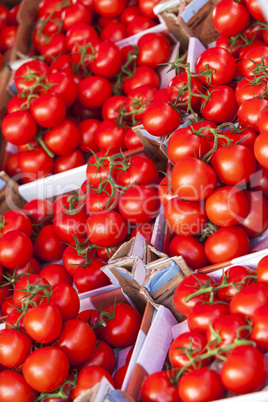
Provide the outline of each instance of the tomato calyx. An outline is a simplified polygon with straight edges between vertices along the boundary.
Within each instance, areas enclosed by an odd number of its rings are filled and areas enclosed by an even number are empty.
[[[214,234],[220,227],[216,225],[209,221],[205,224],[205,225],[203,230],[201,236],[198,237],[198,240],[202,243],[204,244],[208,237]]]
[[[13,270],[14,271],[3,273],[2,276],[5,280],[5,282],[3,285],[1,282],[1,286],[5,286],[10,285],[14,288],[16,284],[21,277],[30,275],[30,273],[26,272],[19,274],[17,274],[17,270],[20,268],[18,267]]]
[[[96,57],[96,51],[94,47],[91,42],[85,43],[85,41],[83,45],[76,43],[78,50],[79,51],[73,52],[73,55],[78,54],[76,55],[80,55],[80,59],[78,63],[75,66],[75,73],[79,73],[80,72],[80,68],[81,66],[84,77],[89,77],[93,74],[89,70],[86,65],[86,59],[90,59],[93,62]],[[90,54],[88,53],[88,49],[90,50]]]
[[[115,313],[116,301],[115,299],[113,306],[112,311],[110,312],[102,310],[98,310],[100,313],[98,320],[98,322],[92,327],[93,331],[103,327],[106,327],[106,322],[114,319],[115,317]]]
[[[77,370],[72,370],[70,367],[70,369],[73,379],[69,379],[67,378],[58,389],[50,393],[41,392],[39,395],[34,401],[35,402],[43,401],[49,398],[55,398],[64,399],[68,397],[70,393],[70,391],[76,387],[77,383],[77,379],[78,375]],[[65,386],[67,385],[71,385],[68,388],[69,393],[67,394],[64,390]]]
[[[98,248],[99,248],[97,245],[91,244],[87,246],[85,245],[88,243],[88,239],[81,243],[77,237],[73,234],[73,237],[75,242],[75,246],[68,244],[68,246],[74,249],[77,253],[77,254],[85,259],[85,262],[82,264],[78,264],[83,268],[89,266],[95,257],[97,247]],[[94,249],[96,250],[90,260],[88,257],[89,252]]]

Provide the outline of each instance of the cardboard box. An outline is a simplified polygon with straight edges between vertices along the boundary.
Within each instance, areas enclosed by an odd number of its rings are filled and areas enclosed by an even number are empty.
[[[190,37],[198,37],[204,45],[208,46],[211,42],[215,41],[219,34],[215,29],[212,22],[212,12],[215,5],[217,4],[218,0],[163,0],[155,6],[154,11],[159,18],[161,22],[165,22],[170,32],[180,41],[182,49],[186,51],[188,48]]]

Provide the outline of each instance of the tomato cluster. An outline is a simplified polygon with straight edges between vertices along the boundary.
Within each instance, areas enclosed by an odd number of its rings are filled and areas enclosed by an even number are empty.
[[[90,25],[85,22],[77,22],[75,17],[69,20],[70,26],[62,33],[55,33],[52,28],[58,29],[61,25],[60,15],[72,15],[72,10],[89,7],[79,3],[62,8],[61,3],[48,1],[40,3],[39,12],[42,14],[38,23],[52,38],[41,39],[49,42],[39,48],[43,59],[24,62],[14,73],[14,83],[18,94],[11,99],[7,106],[7,113],[2,123],[2,132],[7,141],[18,147],[18,152],[13,154],[7,162],[7,171],[9,175],[25,183],[44,177],[52,173],[59,173],[85,164],[90,154],[100,151],[108,151],[114,153],[142,146],[140,139],[132,131],[131,127],[141,121],[143,113],[153,99],[159,96],[160,77],[157,70],[161,64],[167,62],[170,56],[171,46],[169,39],[162,33],[149,33],[141,36],[136,46],[126,46],[120,49],[111,39],[104,38]],[[64,41],[64,51],[54,43],[59,35]],[[34,38],[44,38],[37,28]],[[48,12],[50,17],[42,19]],[[84,17],[87,13],[81,13],[80,18]],[[117,2],[120,7],[124,2]],[[99,8],[102,3],[96,2]],[[51,45],[53,50],[47,49]]]
[[[14,46],[17,30],[17,24],[18,26],[17,18],[17,14],[19,10],[19,5],[12,7],[14,8],[8,9],[6,6],[2,5],[0,7],[0,71],[2,67],[3,55],[8,51]]]
[[[169,347],[168,358],[171,366],[168,371],[157,372],[147,377],[142,387],[141,394],[141,401],[154,401],[159,400],[161,395],[165,395],[165,401],[178,401],[185,402],[210,401],[223,398],[230,392],[237,394],[243,394],[260,391],[266,383],[268,374],[266,359],[264,355],[268,350],[267,334],[268,316],[268,284],[267,280],[268,256],[259,261],[256,271],[245,266],[233,266],[227,269],[220,278],[218,282],[207,274],[199,273],[188,276],[179,284],[174,294],[174,304],[179,313],[187,317],[188,331],[181,328]]]

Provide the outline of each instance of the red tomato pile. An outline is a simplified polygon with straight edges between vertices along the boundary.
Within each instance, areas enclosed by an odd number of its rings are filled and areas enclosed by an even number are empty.
[[[90,153],[108,150],[112,153],[141,146],[141,142],[130,128],[141,121],[142,114],[157,93],[160,83],[160,78],[156,68],[169,60],[171,46],[169,40],[159,32],[143,35],[135,46],[118,47],[112,34],[105,35],[105,31],[111,27],[123,26],[125,30],[136,21],[138,25],[131,34],[142,31],[146,28],[144,21],[150,21],[154,25],[152,8],[158,1],[144,1],[129,5],[124,1],[82,1],[73,3],[45,0],[40,3],[38,14],[39,18],[33,35],[34,57],[40,53],[41,59],[28,61],[15,71],[14,82],[18,94],[10,100],[7,106],[7,114],[2,123],[2,132],[6,140],[17,147],[19,151],[11,156],[7,163],[7,171],[9,175],[25,183],[53,174],[62,172],[85,164]],[[103,23],[107,26],[100,32],[95,25]],[[124,22],[114,22],[121,18]]]
[[[0,70],[2,66],[2,58],[5,52],[12,48],[14,45],[17,29],[17,25],[18,25],[16,17],[19,9],[19,5],[14,7],[9,10],[8,8],[3,5],[0,5]]]
[[[179,313],[187,317],[189,332],[181,332],[171,343],[168,354],[169,362],[171,366],[169,370],[157,372],[147,377],[142,387],[141,394],[141,402],[161,400],[161,395],[165,395],[165,401],[174,402],[192,402],[217,400],[226,397],[228,391],[239,395],[258,391],[263,388],[267,380],[268,372],[266,359],[264,355],[268,352],[268,284],[267,280],[268,266],[268,255],[259,261],[256,271],[244,266],[233,266],[226,270],[218,282],[208,275],[201,273],[194,274],[184,279],[178,286],[174,294],[174,304]]]

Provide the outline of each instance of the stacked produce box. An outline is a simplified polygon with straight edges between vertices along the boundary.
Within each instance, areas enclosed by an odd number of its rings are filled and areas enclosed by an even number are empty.
[[[222,1],[94,0],[25,0],[19,5],[0,6],[1,33],[12,30],[12,38],[0,76],[1,128],[0,219],[0,402],[36,402],[125,400],[130,401],[196,402],[218,400],[266,400],[268,379],[268,273],[268,102],[267,98],[268,56],[267,4],[260,0]],[[19,25],[11,23],[15,14]]]

